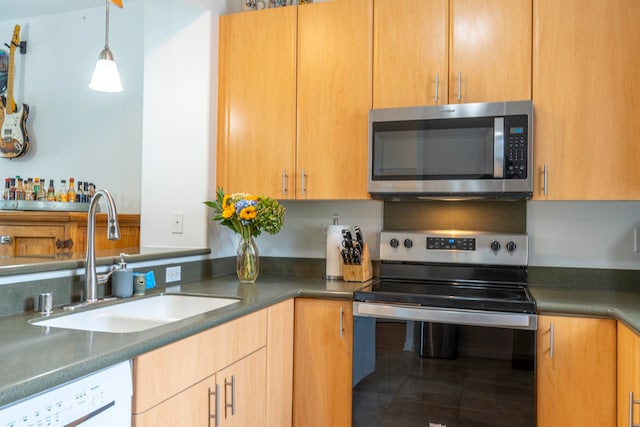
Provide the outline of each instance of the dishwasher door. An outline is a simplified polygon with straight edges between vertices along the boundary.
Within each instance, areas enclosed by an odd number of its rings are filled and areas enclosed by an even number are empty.
[[[40,393],[4,407],[0,408],[0,426],[16,427],[21,426],[71,426],[96,427],[131,426],[131,410],[132,384],[131,365],[129,361],[125,361],[78,379]]]

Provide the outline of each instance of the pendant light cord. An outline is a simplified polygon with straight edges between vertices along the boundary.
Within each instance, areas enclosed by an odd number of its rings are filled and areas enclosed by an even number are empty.
[[[109,42],[108,44],[109,36],[109,1],[111,0],[106,0],[106,5],[105,32],[105,49],[109,49]]]

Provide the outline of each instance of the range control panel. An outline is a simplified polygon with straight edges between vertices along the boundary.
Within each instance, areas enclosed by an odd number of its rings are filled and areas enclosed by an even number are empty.
[[[527,234],[511,233],[498,233],[452,230],[436,230],[402,231],[385,230],[381,232],[380,247],[380,260],[396,261],[471,264],[481,264],[519,266],[526,266],[528,262],[528,238]]]

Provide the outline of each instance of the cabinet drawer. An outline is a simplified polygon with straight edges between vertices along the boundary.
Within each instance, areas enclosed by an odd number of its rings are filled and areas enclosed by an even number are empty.
[[[133,366],[133,378],[134,392],[132,408],[134,414],[140,413],[178,393],[247,355],[266,345],[267,309],[236,319],[227,323],[144,354],[135,358]]]

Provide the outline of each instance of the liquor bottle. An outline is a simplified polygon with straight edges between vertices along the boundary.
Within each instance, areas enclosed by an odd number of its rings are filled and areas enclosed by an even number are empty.
[[[69,186],[67,192],[67,201],[70,202],[75,202],[76,200],[75,184],[75,180],[73,177],[69,178]]]
[[[66,184],[66,180],[62,178],[59,189],[56,195],[56,201],[61,202],[66,202],[68,201],[67,194],[68,189]]]
[[[9,196],[8,200],[16,200],[15,198],[16,186],[16,182],[15,178],[11,178],[10,181],[10,185]]]
[[[28,178],[25,180],[24,189],[24,200],[28,200],[31,201],[35,200],[33,191],[34,187],[33,180],[32,178]]]
[[[83,202],[85,203],[89,203],[91,200],[89,193],[89,183],[85,181],[83,184]]]
[[[46,200],[49,201],[55,201],[56,199],[55,194],[54,181],[55,180],[51,179],[49,180],[49,184],[47,192],[47,196]]]
[[[10,178],[6,178],[5,181],[5,185],[3,193],[3,200],[9,200],[10,182],[11,181]]]
[[[24,187],[22,177],[21,179],[18,175],[16,178],[17,183],[15,189],[15,200],[24,200]]]
[[[47,199],[47,192],[45,188],[45,185],[46,181],[43,177],[40,181],[39,187],[36,196],[36,200],[41,201],[46,201]]]
[[[77,186],[75,201],[78,203],[83,203],[82,198],[82,181],[78,181]]]

